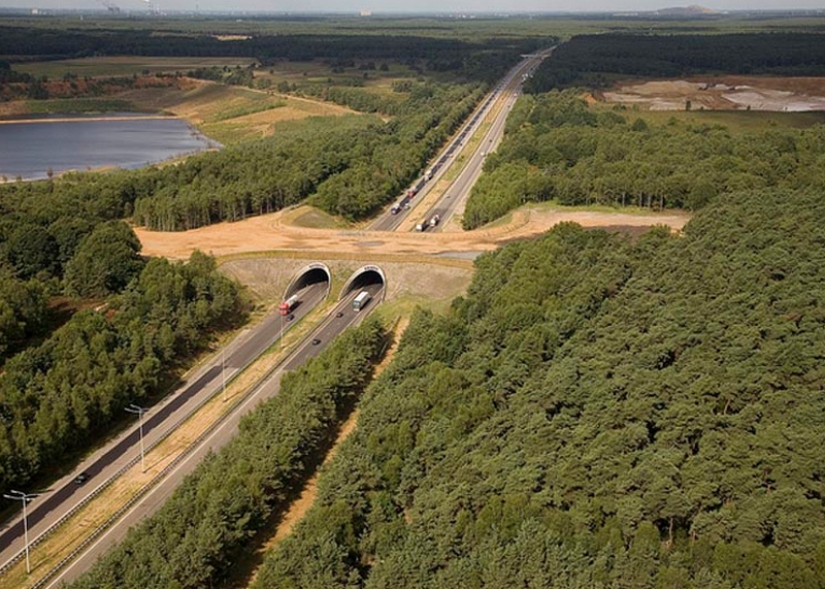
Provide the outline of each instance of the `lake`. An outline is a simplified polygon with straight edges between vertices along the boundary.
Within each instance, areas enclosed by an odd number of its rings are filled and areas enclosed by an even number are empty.
[[[55,174],[71,170],[83,170],[107,167],[136,168],[175,157],[219,146],[193,128],[183,119],[125,115],[95,119],[86,117],[62,118],[49,122],[17,122],[0,124],[0,175],[12,180],[21,177],[25,179],[46,179],[50,168]]]

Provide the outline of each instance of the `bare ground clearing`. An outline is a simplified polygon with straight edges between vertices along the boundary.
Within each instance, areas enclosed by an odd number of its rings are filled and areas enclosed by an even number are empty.
[[[567,221],[575,222],[585,227],[620,226],[643,227],[664,224],[679,231],[690,218],[687,213],[676,211],[661,213],[581,211],[544,206],[528,206],[514,212],[509,223],[469,232],[447,232],[431,233],[366,231],[296,227],[289,224],[289,218],[306,213],[306,208],[302,207],[251,218],[235,223],[222,223],[188,231],[172,233],[148,231],[144,228],[135,228],[145,255],[161,256],[173,259],[186,259],[196,249],[217,256],[228,256],[268,251],[302,252],[302,257],[338,259],[342,258],[379,260],[383,257],[399,260],[417,256],[432,256],[452,252],[491,251],[501,243],[540,235],[559,223]]]
[[[614,89],[597,94],[597,98],[606,102],[633,105],[652,110],[685,110],[686,102],[690,101],[692,110],[748,110],[787,112],[799,112],[825,109],[825,77],[772,77],[750,76],[695,76],[688,79],[626,82],[620,84]]]

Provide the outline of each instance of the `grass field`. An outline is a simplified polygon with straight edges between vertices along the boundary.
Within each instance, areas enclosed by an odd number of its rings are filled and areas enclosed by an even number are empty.
[[[13,69],[36,76],[46,76],[50,79],[60,79],[68,72],[80,76],[102,77],[130,76],[134,74],[165,72],[186,72],[200,67],[223,66],[233,67],[237,65],[246,66],[257,61],[251,58],[191,57],[90,57],[88,58],[22,63],[15,64]]]

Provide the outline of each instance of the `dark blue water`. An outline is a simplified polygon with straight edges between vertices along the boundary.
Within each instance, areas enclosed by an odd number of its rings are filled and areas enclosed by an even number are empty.
[[[105,167],[135,168],[217,146],[218,144],[201,135],[181,119],[139,119],[83,120],[5,124],[0,125],[0,175],[12,180],[19,176],[25,179],[46,178],[49,168],[56,174],[70,170],[84,170]]]

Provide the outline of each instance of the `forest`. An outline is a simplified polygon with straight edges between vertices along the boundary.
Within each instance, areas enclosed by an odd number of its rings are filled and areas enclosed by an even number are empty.
[[[649,123],[631,111],[588,105],[574,89],[522,97],[508,119],[505,137],[497,151],[487,157],[483,174],[471,192],[462,221],[464,229],[473,229],[500,217],[527,202],[552,201],[567,205],[601,204],[615,206],[633,205],[660,209],[673,207],[697,210],[713,200],[737,191],[770,188],[825,188],[825,126],[819,125],[804,129],[784,128],[767,125],[758,130],[734,132],[722,125],[697,124],[672,118],[664,124]]]
[[[261,34],[242,39],[221,40],[212,34],[195,35],[186,31],[170,31],[158,36],[152,28],[121,30],[75,30],[68,28],[34,28],[0,25],[0,55],[60,59],[105,55],[131,56],[242,57],[256,58],[264,67],[283,60],[294,61],[386,60],[395,62],[422,63],[434,71],[448,72],[466,82],[492,82],[497,79],[496,72],[491,70],[489,60],[495,61],[501,55],[525,53],[550,44],[551,38],[519,38],[488,36],[474,42],[422,36],[379,34]]]
[[[23,487],[34,478],[69,461],[74,452],[85,449],[125,418],[123,408],[131,403],[149,403],[169,390],[180,367],[202,350],[214,333],[238,326],[245,318],[245,308],[238,285],[216,271],[215,260],[196,251],[185,265],[155,258],[145,262],[116,235],[132,231],[123,223],[101,226],[82,240],[65,273],[71,288],[113,288],[113,295],[103,298],[97,307],[76,311],[66,322],[48,334],[42,343],[33,343],[6,360],[0,379],[0,490]],[[41,290],[35,289],[20,307],[17,318],[26,327],[48,319],[48,309]],[[33,283],[4,280],[0,288],[25,292]],[[105,266],[110,260],[127,265]],[[124,257],[116,258],[118,248],[123,250]],[[103,252],[111,252],[109,257],[96,257]]]
[[[746,190],[709,203],[678,236],[656,228],[637,240],[563,223],[538,240],[511,244],[478,260],[476,275],[466,297],[457,299],[446,318],[419,310],[405,333],[393,363],[363,395],[358,427],[320,478],[317,502],[292,534],[269,553],[253,589],[285,588],[638,587],[725,589],[825,587],[825,516],[821,441],[825,435],[825,399],[822,395],[825,321],[821,303],[825,281],[824,203],[817,190]]]
[[[621,33],[609,33],[594,35],[578,35],[557,47],[551,59],[544,61],[524,87],[525,92],[537,94],[554,89],[581,86],[596,88],[608,87],[619,77],[669,77],[688,76],[702,73],[761,74],[793,76],[819,76],[825,74],[825,44],[820,33],[766,32],[765,33],[653,35]]]
[[[288,498],[301,483],[334,438],[338,425],[348,415],[366,384],[370,382],[374,366],[385,348],[387,335],[379,321],[369,318],[364,324],[343,334],[317,357],[283,378],[278,395],[263,403],[242,420],[239,432],[227,446],[201,464],[180,486],[159,512],[132,530],[124,541],[97,563],[94,568],[71,586],[75,589],[173,587],[178,589],[215,586],[231,572],[233,562],[251,536],[284,507]]]

